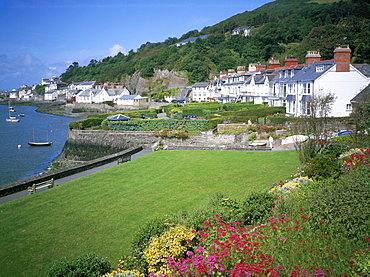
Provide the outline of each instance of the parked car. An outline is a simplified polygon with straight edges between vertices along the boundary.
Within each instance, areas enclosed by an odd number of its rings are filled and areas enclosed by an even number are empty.
[[[187,118],[186,119],[190,120],[194,120],[199,118],[195,115],[189,115],[185,117]]]

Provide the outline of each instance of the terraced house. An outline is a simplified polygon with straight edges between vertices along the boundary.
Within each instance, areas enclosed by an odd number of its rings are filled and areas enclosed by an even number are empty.
[[[333,94],[335,98],[331,115],[336,117],[349,116],[352,111],[352,107],[351,100],[365,88],[370,84],[370,66],[367,64],[351,64],[351,51],[347,45],[338,46],[334,51],[334,60],[321,61],[321,57],[319,51],[311,51],[307,52],[305,64],[298,64],[298,60],[292,56],[286,57],[282,68],[278,61],[272,59],[266,70],[265,65],[259,64],[255,67],[243,73],[228,74],[227,76],[217,76],[215,80],[208,83],[209,84],[202,83],[202,95],[215,95],[215,97],[194,97],[193,100],[198,101],[214,101],[225,102],[240,101],[244,102],[249,101],[253,101],[257,104],[265,102],[270,106],[285,106],[287,115],[302,117],[309,116],[309,103],[313,95],[322,95]],[[213,92],[218,91],[218,96]]]

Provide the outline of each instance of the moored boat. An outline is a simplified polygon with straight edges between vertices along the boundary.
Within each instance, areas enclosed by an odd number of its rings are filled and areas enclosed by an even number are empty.
[[[34,134],[34,130],[33,128],[32,136],[32,140],[27,143],[31,146],[51,146],[52,144],[52,142],[48,140],[48,136],[47,135],[47,140],[45,141],[37,142],[36,143]]]

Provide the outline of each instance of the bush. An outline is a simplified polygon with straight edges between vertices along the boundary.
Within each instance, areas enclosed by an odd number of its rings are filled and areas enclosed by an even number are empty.
[[[337,156],[333,154],[321,154],[311,159],[308,163],[304,168],[303,170],[305,175],[309,176],[308,177],[317,179],[318,178],[328,178],[332,177],[335,178],[342,174],[343,172],[343,168],[339,161],[338,160]]]
[[[48,270],[46,274],[49,277],[66,277],[64,276],[72,277],[76,276],[81,277],[99,277],[111,271],[111,266],[108,260],[97,255],[89,253],[78,257],[76,259],[68,261],[69,260],[62,260],[58,262],[53,264]]]
[[[149,272],[165,274],[168,273],[166,262],[167,258],[170,257],[177,259],[185,255],[186,252],[191,249],[192,244],[192,240],[195,236],[195,233],[188,229],[183,226],[178,226],[176,227],[172,227],[167,231],[163,233],[160,237],[156,237],[152,239],[148,248],[144,250],[144,254],[145,258],[149,265],[148,270]]]
[[[273,195],[267,192],[254,192],[249,195],[245,200],[241,202],[240,207],[240,212],[243,220],[242,224],[247,225],[262,223],[271,215],[270,211],[274,205],[273,203],[275,199]]]
[[[335,157],[339,157],[341,154],[350,150],[350,147],[346,145],[338,143],[334,144],[332,144],[330,145],[322,151],[322,154],[331,154],[337,156]]]
[[[332,232],[332,235],[338,235],[341,239],[346,238],[354,243],[364,243],[364,238],[369,237],[370,231],[370,209],[366,208],[369,204],[370,198],[370,180],[369,176],[370,172],[370,167],[364,165],[352,170],[348,171],[338,179],[334,180],[333,179],[320,183],[316,188],[315,192],[306,200],[310,207],[310,212],[313,220],[312,225],[319,229],[321,225],[317,221],[319,219],[330,224],[330,229],[320,230],[323,232]]]

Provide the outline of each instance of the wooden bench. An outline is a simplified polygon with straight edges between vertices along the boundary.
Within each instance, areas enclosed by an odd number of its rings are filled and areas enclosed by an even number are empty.
[[[117,161],[117,164],[121,164],[125,162],[131,161],[131,155],[127,155],[129,156],[120,157]]]
[[[36,193],[37,189],[45,188],[46,187],[50,188],[54,187],[54,180],[52,177],[52,179],[42,182],[31,185],[33,186],[28,187],[29,195],[32,194]]]

